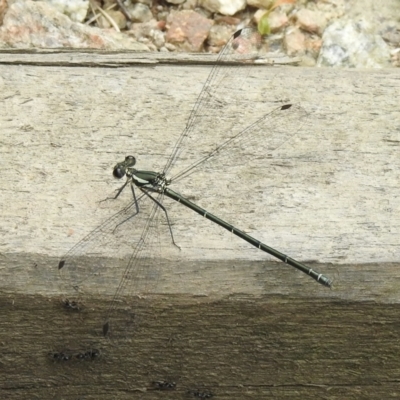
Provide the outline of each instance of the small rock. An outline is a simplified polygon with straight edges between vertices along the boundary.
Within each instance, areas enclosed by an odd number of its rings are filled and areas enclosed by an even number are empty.
[[[308,32],[322,34],[326,26],[327,21],[323,14],[319,12],[306,9],[300,9],[291,19],[296,22],[300,28]]]
[[[171,43],[165,43],[165,46],[164,46],[167,50],[171,52],[176,51],[176,46],[175,46]]]
[[[391,29],[389,30],[383,34],[382,33],[382,38],[389,43],[390,43],[395,46],[400,46],[400,30],[395,29]]]
[[[149,7],[146,5],[140,3],[136,3],[131,7],[127,8],[133,22],[147,22],[153,19],[153,15]]]
[[[165,44],[165,34],[159,30],[155,29],[151,31],[150,36],[152,38],[153,42],[158,49],[164,46]]]
[[[152,20],[144,23],[137,23],[133,24],[127,34],[134,36],[138,40],[145,38],[149,39],[153,42],[157,49],[159,49],[165,45],[165,34],[161,30],[164,25],[162,21],[157,21],[153,18]]]
[[[319,37],[314,37],[316,36],[312,37],[307,37],[305,41],[305,49],[311,53],[316,57],[319,55],[322,45],[322,39]]]
[[[364,68],[373,68],[386,67],[390,65],[390,51],[388,46],[380,36],[374,33],[373,29],[373,25],[364,20],[356,22],[352,20],[343,19],[334,22],[326,28],[322,37],[323,43],[317,62],[317,66],[363,67]]]
[[[306,54],[301,56],[301,60],[299,64],[300,66],[305,67],[315,67],[316,63],[316,59],[313,57],[309,55]]]
[[[123,14],[122,12],[115,10],[109,10],[105,12],[108,16],[108,17],[112,19],[119,29],[123,29],[126,27],[127,23],[126,18]],[[107,18],[102,14],[100,14],[98,18],[98,22],[100,27],[103,28],[111,28],[114,26],[113,25],[108,18]]]
[[[201,50],[206,39],[213,22],[194,11],[186,10],[176,12],[172,11],[167,20],[167,25],[168,31],[166,37],[166,41],[186,51],[197,52]]]
[[[195,10],[198,6],[198,0],[186,0],[182,6],[182,9],[189,10]]]
[[[215,25],[210,28],[208,39],[208,45],[210,46],[209,50],[213,52],[218,52],[227,42],[236,29],[231,26],[231,27],[224,25]]]
[[[212,12],[217,12],[224,15],[233,15],[242,10],[246,7],[246,0],[200,0],[199,5],[200,6],[205,8]]]
[[[214,18],[214,22],[217,24],[220,24],[231,25],[235,27],[236,27],[241,23],[241,19],[236,17],[231,16],[227,16],[221,15],[223,16],[217,16],[217,14]]]
[[[304,53],[305,47],[305,35],[298,28],[294,27],[294,28],[290,29],[285,35],[283,43],[284,46],[288,55],[300,54]]]
[[[69,17],[72,21],[79,22],[83,22],[86,18],[89,7],[89,1],[85,0],[46,0],[60,12]]]
[[[336,20],[343,17],[346,13],[350,11],[349,0],[330,0],[328,1],[308,2],[307,7],[322,13],[328,21]],[[353,9],[356,7],[352,7]],[[355,6],[355,4],[352,5]]]

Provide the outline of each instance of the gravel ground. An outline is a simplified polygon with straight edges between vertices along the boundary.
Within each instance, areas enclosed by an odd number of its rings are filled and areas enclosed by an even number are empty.
[[[0,0],[0,48],[93,48],[109,50],[128,49],[137,51],[184,52],[218,52],[235,30],[244,26],[252,25],[265,33],[264,46],[267,51],[299,57],[302,65],[369,68],[400,67],[400,0],[394,0],[235,0],[168,0],[141,0],[137,2],[117,0],[100,1],[96,0],[52,0],[37,2],[22,0],[12,1]]]

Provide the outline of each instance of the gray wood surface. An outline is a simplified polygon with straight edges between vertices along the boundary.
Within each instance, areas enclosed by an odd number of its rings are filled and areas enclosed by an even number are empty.
[[[301,261],[329,264],[321,271],[334,277],[338,288],[351,284],[352,291],[343,290],[341,296],[359,298],[358,284],[362,285],[362,296],[368,297],[377,285],[395,285],[398,274],[392,263],[399,262],[400,251],[398,244],[400,199],[399,176],[399,90],[398,70],[374,71],[343,71],[272,67],[252,67],[249,79],[243,84],[232,72],[232,90],[226,93],[226,103],[221,118],[221,125],[233,117],[239,126],[247,126],[265,113],[284,103],[300,103],[310,114],[307,123],[274,153],[239,156],[237,169],[223,170],[224,164],[204,170],[173,186],[177,191],[271,246]],[[3,255],[22,254],[58,257],[108,216],[131,199],[126,192],[114,203],[98,203],[122,184],[111,176],[112,167],[130,153],[138,158],[138,168],[153,170],[161,169],[186,120],[209,71],[207,67],[162,65],[113,68],[101,67],[13,65],[6,62],[1,65],[2,190],[1,195],[3,239],[1,249]],[[263,253],[254,250],[220,228],[167,200],[180,252],[168,243],[162,243],[163,258],[171,260],[171,269],[176,260],[268,260]],[[226,291],[193,284],[190,275],[183,285],[186,293],[237,292],[257,293],[259,274],[245,287],[240,286],[249,279],[247,270],[237,275],[237,285],[231,285]],[[200,144],[217,143],[219,132],[214,130],[200,135]],[[26,288],[26,281],[12,284],[25,293],[36,293],[40,281]],[[204,278],[214,283],[222,282],[231,274],[224,270]],[[295,271],[291,271],[286,287],[308,280]],[[125,243],[117,245],[129,255],[132,239],[127,235]],[[386,301],[399,301],[392,290],[385,290]],[[277,277],[267,276],[272,286],[263,290],[275,292]],[[378,274],[371,273],[370,263],[381,263]],[[104,248],[104,256],[113,257],[113,248]],[[53,269],[48,269],[45,275],[53,278]],[[355,287],[353,272],[360,274]],[[54,288],[46,283],[46,291]]]
[[[67,314],[60,301],[70,294],[57,271],[58,258],[102,221],[131,200],[127,192],[114,202],[98,203],[122,185],[111,176],[113,166],[128,154],[135,155],[142,170],[161,169],[186,121],[210,69],[205,65],[172,65],[149,58],[149,63],[118,62],[120,55],[71,54],[71,63],[64,55],[0,53],[1,190],[0,195],[2,241],[0,249],[2,354],[0,358],[2,398],[190,398],[186,391],[197,386],[214,392],[216,398],[387,398],[398,390],[398,377],[396,313],[399,301],[400,159],[399,70],[350,71],[261,66],[252,67],[245,82],[232,73],[232,90],[227,91],[219,124],[237,123],[244,127],[285,102],[300,104],[311,116],[275,153],[257,154],[264,145],[250,147],[250,155],[233,153],[238,165],[225,170],[216,162],[172,188],[271,246],[311,266],[334,279],[336,285],[330,291],[300,273],[251,248],[217,226],[170,201],[166,200],[180,252],[163,239],[147,276],[148,284],[125,291],[131,296],[113,312],[113,324],[124,336],[107,341],[101,338],[101,324],[123,272],[132,239],[130,232],[118,246],[102,248],[92,259],[108,258],[98,280],[89,281],[81,312]],[[65,351],[73,354],[95,345],[103,354],[96,362],[56,363],[46,353]],[[177,392],[151,391],[152,380],[170,379],[177,382]],[[209,130],[198,139],[204,146],[219,142],[221,131]]]

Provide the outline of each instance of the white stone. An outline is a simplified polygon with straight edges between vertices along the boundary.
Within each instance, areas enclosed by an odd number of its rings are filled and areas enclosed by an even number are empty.
[[[85,0],[48,0],[48,2],[56,8],[60,12],[68,16],[72,21],[77,22],[82,22],[85,20],[89,6],[89,1]]]
[[[199,5],[203,7],[212,12],[217,12],[224,15],[235,15],[238,11],[243,10],[246,6],[246,0],[201,0]]]
[[[335,21],[325,29],[322,39],[323,43],[317,62],[317,66],[363,67],[364,68],[380,68],[389,66],[390,58],[389,48],[380,35],[375,34],[372,24],[365,20],[356,21],[343,19]]]

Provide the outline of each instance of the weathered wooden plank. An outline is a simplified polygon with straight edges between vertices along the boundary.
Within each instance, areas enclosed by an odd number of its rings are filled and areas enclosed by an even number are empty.
[[[78,56],[70,64],[60,57],[63,66],[51,66],[46,54],[29,62],[26,54],[18,67],[10,58],[0,63],[1,188],[0,195],[2,241],[0,259],[1,398],[116,398],[190,398],[187,389],[211,390],[217,398],[389,398],[398,396],[398,332],[397,321],[399,297],[399,146],[400,140],[399,71],[341,71],[253,66],[245,84],[232,73],[232,91],[227,91],[221,125],[234,120],[246,125],[267,111],[287,102],[300,103],[311,113],[309,122],[273,156],[259,157],[253,145],[247,158],[235,152],[238,167],[222,171],[213,165],[173,188],[270,245],[314,266],[335,280],[334,290],[326,289],[300,273],[250,249],[228,233],[175,204],[168,203],[175,236],[181,252],[164,242],[160,260],[154,260],[148,275],[152,295],[127,297],[113,312],[113,339],[105,340],[100,328],[125,264],[106,248],[103,255],[110,257],[98,280],[89,281],[80,312],[68,313],[60,303],[67,293],[57,273],[57,258],[113,211],[101,201],[121,185],[110,177],[113,165],[127,154],[135,154],[141,169],[160,169],[187,118],[209,70],[206,66],[166,65],[126,66],[125,60],[108,67],[100,58],[90,63],[90,55]],[[47,353],[69,352],[73,355],[97,347],[102,357],[91,361],[53,362]],[[172,380],[178,385],[175,392],[157,392],[151,387],[154,380]],[[201,138],[204,145],[218,140],[219,130],[209,130]],[[116,246],[128,254],[132,237]],[[129,193],[115,203],[116,210],[129,200]],[[78,58],[95,68],[79,66]],[[144,287],[125,293],[140,294]]]
[[[338,283],[345,284],[346,272],[340,265],[389,262],[378,271],[388,268],[389,276],[397,270],[391,264],[399,261],[398,235],[399,231],[399,146],[398,71],[346,71],[253,67],[245,87],[236,84],[232,73],[232,91],[226,94],[226,118],[234,116],[243,127],[282,102],[300,103],[312,114],[309,120],[292,139],[279,149],[276,157],[238,158],[238,175],[212,170],[193,175],[173,188],[268,244],[300,260],[335,264],[322,272],[334,274]],[[139,167],[145,169],[160,168],[184,124],[208,72],[206,67],[171,66],[119,68],[67,68],[26,66],[12,67],[2,65],[1,69],[2,101],[2,177],[3,253],[60,255],[113,211],[122,207],[118,204],[110,208],[98,203],[121,184],[111,177],[112,166],[129,152],[137,156]],[[224,231],[176,204],[170,204],[175,236],[183,251],[177,252],[168,242],[163,248],[163,256],[173,260],[227,259],[236,260],[265,259],[264,255],[247,247]],[[202,141],[217,141],[218,132],[204,132]],[[120,246],[130,252],[131,242],[129,234]],[[197,290],[189,278],[185,287],[188,292]],[[381,279],[371,272],[364,281]],[[298,273],[293,270],[293,286],[297,285]],[[124,204],[130,196],[125,194],[119,203]],[[251,285],[244,290],[253,294]],[[221,273],[221,285],[226,274]]]
[[[170,64],[183,63],[201,65],[199,64],[209,65],[214,63],[217,56],[203,53],[146,53],[127,51],[102,51],[87,49],[76,52],[76,49],[0,49],[0,60],[1,64],[20,65],[41,65],[45,66],[54,65],[61,66],[63,65],[71,67],[75,65],[84,66],[89,66],[120,67],[138,64]],[[296,65],[301,60],[297,57],[289,57],[283,54],[275,53],[266,53],[256,61],[260,64],[289,65]]]

